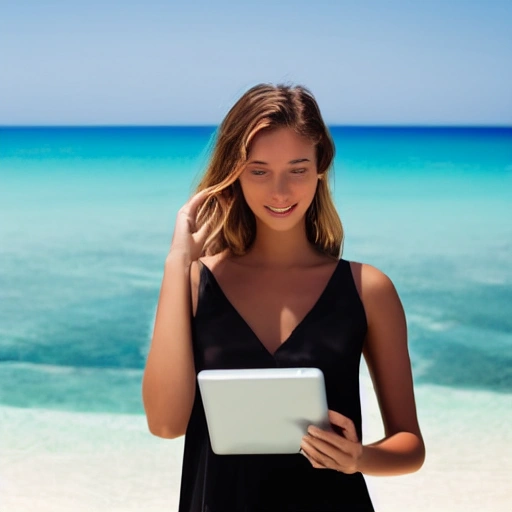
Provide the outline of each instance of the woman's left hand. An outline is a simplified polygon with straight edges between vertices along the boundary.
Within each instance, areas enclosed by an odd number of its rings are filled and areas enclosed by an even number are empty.
[[[332,431],[323,430],[313,426],[308,427],[308,434],[304,436],[301,445],[301,451],[315,468],[324,469],[331,469],[348,474],[356,473],[358,471],[359,463],[363,453],[363,447],[358,438],[353,422],[348,418],[333,410],[329,410],[329,420],[331,424],[340,428],[342,435]]]

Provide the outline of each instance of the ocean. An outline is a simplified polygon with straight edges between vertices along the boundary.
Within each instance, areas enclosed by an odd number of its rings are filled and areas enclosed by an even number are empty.
[[[216,127],[42,127],[38,128],[0,127],[0,405],[88,413],[100,412],[142,414],[141,378],[150,341],[164,262],[170,244],[176,212],[192,192],[206,163]],[[332,183],[336,204],[345,229],[344,258],[370,263],[390,275],[402,300],[408,321],[409,345],[420,414],[435,411],[438,390],[452,390],[454,410],[459,392],[474,391],[486,406],[496,403],[495,413],[502,416],[510,412],[500,409],[500,396],[512,394],[512,128],[363,127],[331,127],[337,150]]]

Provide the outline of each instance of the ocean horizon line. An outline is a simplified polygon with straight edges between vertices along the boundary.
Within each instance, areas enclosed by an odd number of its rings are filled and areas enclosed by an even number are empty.
[[[177,128],[181,129],[186,128],[218,129],[219,125],[211,124],[0,124],[0,129],[110,129],[114,128],[119,129],[138,129],[142,128],[161,129]],[[452,129],[475,130],[481,129],[502,130],[512,130],[512,125],[500,124],[336,124],[326,123],[329,128],[358,129],[387,129],[391,130],[410,129],[424,129],[441,130]]]

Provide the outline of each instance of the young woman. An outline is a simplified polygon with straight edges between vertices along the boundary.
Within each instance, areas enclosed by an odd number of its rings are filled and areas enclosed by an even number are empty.
[[[178,213],[173,240],[165,265],[152,342],[143,378],[143,398],[150,432],[171,439],[186,434],[179,512],[345,511],[374,510],[362,475],[396,475],[417,471],[424,461],[424,446],[417,419],[404,313],[393,284],[387,276],[370,265],[340,259],[343,231],[329,191],[328,177],[334,154],[334,145],[312,94],[302,87],[256,85],[240,98],[220,125],[211,161],[196,193]],[[217,456],[211,450],[202,402],[196,384],[196,374],[205,368],[319,367],[324,372],[332,432],[310,427],[298,455]],[[368,445],[362,443],[361,412],[359,392],[359,364],[362,353],[367,361],[380,405],[385,431],[384,439]]]

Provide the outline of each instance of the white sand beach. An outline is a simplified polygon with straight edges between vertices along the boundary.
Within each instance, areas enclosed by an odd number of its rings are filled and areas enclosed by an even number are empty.
[[[163,440],[150,435],[143,416],[71,413],[1,406],[0,411],[0,509],[4,512],[62,512],[71,510],[79,512],[177,511],[183,440]],[[422,387],[416,392],[420,419],[427,446],[427,459],[423,468],[417,474],[390,478],[366,478],[378,512],[396,511],[495,511],[509,511],[512,503],[511,475],[512,471],[512,395]],[[380,436],[379,417],[369,380],[363,377],[366,441],[376,440]]]

